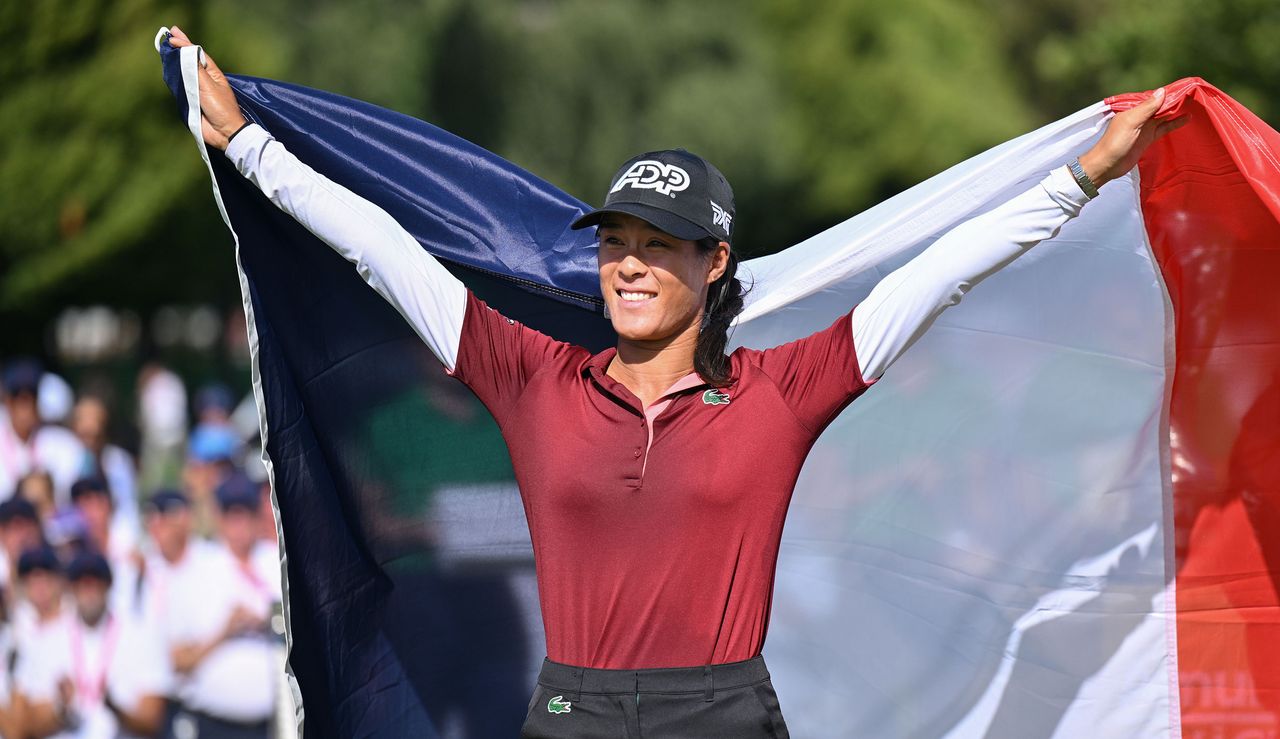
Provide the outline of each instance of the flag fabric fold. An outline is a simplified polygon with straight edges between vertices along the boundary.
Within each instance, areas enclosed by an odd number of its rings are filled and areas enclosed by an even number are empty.
[[[1277,586],[1280,563],[1280,361],[1280,143],[1275,132],[1216,88],[1193,77],[1170,84],[1161,118],[1191,111],[1192,123],[1153,145],[1131,175],[1108,184],[1063,231],[984,282],[951,310],[822,435],[800,477],[783,536],[765,656],[794,736],[1251,736],[1280,729]],[[216,152],[201,145],[219,205],[234,236],[287,583],[290,663],[304,706],[306,736],[512,736],[518,731],[543,653],[529,536],[501,437],[481,407],[347,263],[272,205]],[[567,227],[588,206],[497,157],[428,124],[353,100],[268,80],[231,76],[244,112],[316,170],[384,208],[490,305],[540,331],[596,350],[613,342],[598,293],[592,236]],[[989,150],[805,242],[743,265],[754,290],[733,334],[734,345],[769,347],[825,327],[864,297],[878,280],[958,224],[1002,203],[1096,142],[1111,114],[1141,98],[1120,95]],[[164,76],[198,142],[194,50],[161,45]]]

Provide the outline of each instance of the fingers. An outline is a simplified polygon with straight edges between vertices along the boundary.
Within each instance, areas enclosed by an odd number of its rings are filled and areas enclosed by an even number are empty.
[[[1140,126],[1152,118],[1159,109],[1164,100],[1165,92],[1165,87],[1160,87],[1154,93],[1131,110],[1134,118],[1135,127]]]
[[[170,45],[176,48],[193,45],[191,41],[182,30],[175,26],[171,26],[169,30],[170,36]]]
[[[225,77],[213,58],[206,53],[204,56],[204,68],[214,79],[220,81],[225,79]]]

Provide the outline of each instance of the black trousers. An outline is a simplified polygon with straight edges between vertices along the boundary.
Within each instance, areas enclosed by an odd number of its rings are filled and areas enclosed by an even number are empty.
[[[575,667],[545,660],[520,735],[522,739],[614,739],[659,739],[721,737],[726,739],[785,738],[790,737],[762,656],[744,661],[703,667],[614,670]]]

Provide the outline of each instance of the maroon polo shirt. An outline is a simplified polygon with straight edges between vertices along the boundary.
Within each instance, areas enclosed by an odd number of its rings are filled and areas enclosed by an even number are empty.
[[[787,509],[802,463],[818,435],[837,414],[870,385],[862,379],[852,343],[851,312],[816,334],[765,351],[740,348],[730,355],[730,383],[717,390],[695,376],[673,386],[651,422],[637,397],[605,373],[616,349],[592,355],[584,348],[560,342],[505,318],[469,293],[454,375],[468,385],[495,417],[507,442],[530,528],[549,659],[576,666],[629,669],[696,666],[746,660],[760,654],[767,631],[778,548]]]

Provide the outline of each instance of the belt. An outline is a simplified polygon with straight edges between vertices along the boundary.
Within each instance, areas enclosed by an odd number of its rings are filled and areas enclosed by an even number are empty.
[[[765,681],[770,677],[762,655],[744,661],[711,665],[675,668],[617,669],[585,668],[554,662],[545,658],[538,680],[539,685],[567,692],[573,701],[580,694],[702,693],[707,701],[713,700],[714,691],[738,688]]]

